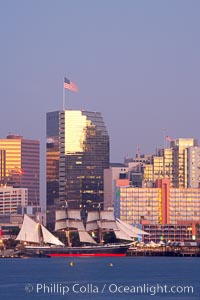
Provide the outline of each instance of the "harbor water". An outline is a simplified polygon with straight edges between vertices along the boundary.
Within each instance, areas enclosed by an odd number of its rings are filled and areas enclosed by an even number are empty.
[[[5,300],[28,300],[41,299],[45,300],[76,299],[106,299],[111,300],[120,299],[125,300],[154,299],[158,300],[162,299],[179,300],[177,299],[194,300],[200,299],[200,258],[189,257],[185,258],[178,257],[107,257],[105,258],[93,257],[72,258],[33,258],[25,259],[9,258],[0,260],[0,299]]]

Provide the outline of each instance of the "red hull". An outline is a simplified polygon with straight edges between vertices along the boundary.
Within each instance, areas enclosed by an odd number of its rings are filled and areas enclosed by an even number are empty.
[[[75,257],[73,256],[78,257],[78,256],[85,257],[89,256],[92,257],[90,256],[107,257],[115,256],[119,257],[126,256],[125,252],[124,254],[110,253],[94,253],[88,254],[90,253],[80,254],[75,253],[73,254],[65,253],[61,254],[55,253],[50,253],[52,254],[48,254],[48,256],[53,257]]]

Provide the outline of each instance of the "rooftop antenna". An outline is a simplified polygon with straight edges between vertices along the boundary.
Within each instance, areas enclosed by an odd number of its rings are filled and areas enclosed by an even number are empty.
[[[140,157],[141,151],[140,153],[140,149],[137,145],[137,150],[136,154],[137,152],[137,157]]]
[[[165,150],[166,147],[166,135],[167,129],[165,128],[162,129],[163,133],[163,146]]]

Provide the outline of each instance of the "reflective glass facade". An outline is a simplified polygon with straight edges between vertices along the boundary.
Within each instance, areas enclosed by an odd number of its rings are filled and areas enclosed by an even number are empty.
[[[5,182],[9,185],[16,187],[28,188],[28,205],[39,205],[40,201],[40,148],[39,141],[33,140],[24,139],[20,136],[9,135],[6,139],[0,139],[0,149],[5,151],[6,178]]]
[[[103,173],[104,169],[109,167],[109,137],[101,113],[75,110],[67,110],[47,113],[47,201],[47,222],[54,224],[54,210],[62,205],[67,201],[69,206],[76,208],[84,207],[85,210],[90,210],[97,206],[99,203],[103,204]]]
[[[0,150],[0,184],[3,185],[6,183],[6,151],[4,150]]]

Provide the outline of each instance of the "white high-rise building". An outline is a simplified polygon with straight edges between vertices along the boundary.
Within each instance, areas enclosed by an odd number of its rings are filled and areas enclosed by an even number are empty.
[[[28,189],[24,188],[15,188],[8,186],[2,186],[4,187],[0,187],[0,215],[5,215],[16,214],[18,209],[19,208],[23,208],[27,206],[28,204]]]
[[[200,186],[200,147],[196,146],[192,147],[190,147],[187,149],[188,163],[187,162],[188,168],[188,187],[191,188],[199,188]]]

